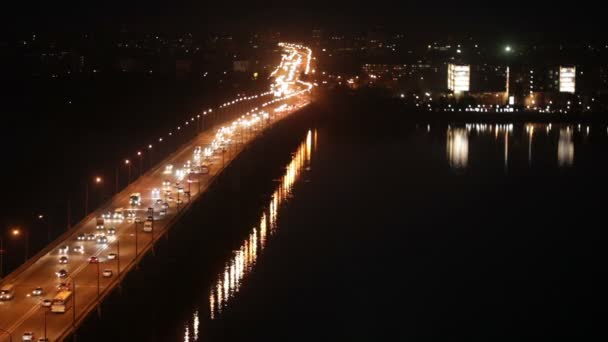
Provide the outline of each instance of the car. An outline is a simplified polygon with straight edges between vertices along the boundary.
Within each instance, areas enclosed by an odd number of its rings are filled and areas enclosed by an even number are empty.
[[[66,278],[68,274],[68,272],[64,269],[62,269],[56,272],[56,276],[60,278]]]
[[[159,211],[159,215],[163,216],[167,214],[167,210],[166,209],[162,209]]]
[[[177,199],[176,202],[178,204],[182,204],[183,202],[183,200],[181,199]]]
[[[83,254],[84,252],[84,247],[81,245],[77,245],[79,246],[75,246],[73,250],[74,250],[74,252]]]
[[[104,218],[102,217],[98,217],[96,220],[96,229],[103,229],[104,225]]]
[[[154,219],[152,215],[148,215],[147,218],[147,220],[151,221],[155,220]]]
[[[37,287],[32,291],[32,295],[35,296],[41,296],[43,294],[43,290],[42,287]]]
[[[152,199],[155,199],[160,198],[160,190],[158,188],[154,188],[151,193]]]
[[[157,199],[155,203],[157,205],[162,205],[163,203],[162,199]]]
[[[86,234],[82,233],[78,235],[77,238],[78,241],[82,241],[86,240]]]
[[[66,245],[64,245],[59,248],[59,253],[62,254],[67,254],[69,250],[69,247]]]
[[[109,228],[107,231],[108,235],[115,235],[116,233],[116,229],[114,228]]]
[[[107,278],[112,276],[113,274],[112,270],[108,269],[104,269],[102,273],[103,277],[106,277]]]
[[[38,342],[49,342],[49,338],[46,337],[42,337],[38,339]]]
[[[143,220],[139,217],[136,217],[135,219],[135,223],[141,223],[142,221]]]
[[[167,202],[173,202],[174,200],[175,199],[171,196],[168,196],[167,198]]]
[[[116,208],[114,211],[113,218],[115,220],[120,221],[124,220],[124,210],[121,206],[120,208]]]
[[[94,234],[90,233],[91,234],[86,234],[86,241],[93,241],[97,238],[96,237]]]
[[[22,336],[22,341],[33,341],[34,339],[34,333],[30,331],[26,331],[28,332],[24,332]]]
[[[61,256],[59,259],[59,264],[67,264],[69,259],[68,258],[67,256]]]
[[[178,189],[178,193],[183,193],[184,192],[184,188],[180,186],[181,187],[176,188]]]
[[[144,224],[143,231],[146,232],[152,232],[153,230],[153,221],[151,220],[146,220]]]
[[[113,253],[109,253],[107,257],[109,261],[110,260],[115,260],[117,258],[117,254],[112,252]]]
[[[91,256],[89,259],[89,263],[99,263],[99,258],[95,256]]]
[[[52,304],[52,300],[48,298],[41,300],[41,305],[44,307],[50,307]]]
[[[165,209],[165,210],[169,208],[169,204],[166,202],[165,201],[162,205],[163,209]]]
[[[59,282],[61,283],[57,285],[57,289],[58,291],[67,290],[71,289],[71,284],[69,283],[63,282]]]
[[[108,242],[108,240],[106,236],[100,235],[102,236],[98,236],[96,240],[97,244],[107,244]]]

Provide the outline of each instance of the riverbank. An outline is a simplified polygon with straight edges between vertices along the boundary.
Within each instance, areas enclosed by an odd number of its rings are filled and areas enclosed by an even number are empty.
[[[550,123],[579,124],[608,124],[608,113],[592,112],[561,114],[535,113],[519,111],[504,113],[482,112],[466,112],[428,111],[407,103],[383,91],[375,89],[352,90],[336,88],[330,89],[317,90],[320,95],[320,101],[328,104],[341,102],[351,103],[368,108],[373,108],[375,112],[369,117],[382,116],[389,113],[393,116],[399,116],[399,120],[422,123],[429,123],[450,121],[456,123],[523,123],[527,122]]]

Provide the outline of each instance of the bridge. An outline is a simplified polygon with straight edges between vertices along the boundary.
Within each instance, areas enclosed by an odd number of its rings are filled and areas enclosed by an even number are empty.
[[[280,63],[273,72],[269,92],[249,97],[260,100],[243,113],[205,130],[170,155],[42,250],[0,282],[0,288],[12,288],[13,299],[0,301],[0,341],[20,341],[24,334],[33,333],[33,341],[45,336],[50,341],[62,341],[74,333],[80,325],[138,264],[145,255],[154,249],[155,243],[166,234],[195,200],[206,191],[213,181],[250,141],[277,122],[309,103],[312,84],[299,79],[299,75],[310,73],[312,53],[309,48],[296,44],[280,43],[283,53]],[[218,108],[206,110],[202,115],[216,115],[217,111],[242,99],[224,103]],[[43,289],[40,296],[32,291],[39,287]],[[68,298],[63,301],[57,296],[60,292]]]

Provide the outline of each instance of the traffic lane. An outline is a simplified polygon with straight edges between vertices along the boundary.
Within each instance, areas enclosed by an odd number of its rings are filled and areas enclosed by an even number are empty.
[[[185,155],[185,153],[189,152],[187,148],[181,151],[181,153],[177,155],[172,158],[174,162],[177,161],[184,162],[189,159],[183,159]],[[190,144],[188,147],[193,148],[198,143],[202,142],[203,144],[208,143],[212,140],[210,139],[205,139],[204,134],[199,141],[196,141]],[[162,165],[159,165],[159,166],[156,171],[157,175],[158,173],[162,174],[162,169],[163,171]],[[91,227],[92,226],[94,226],[94,222],[95,220],[94,218],[90,220]],[[126,200],[128,198],[128,194],[124,192],[123,196]],[[159,232],[164,229],[163,227],[159,227]],[[150,178],[149,182],[154,182],[155,180]],[[100,212],[108,211],[107,207],[105,210],[100,210]],[[181,160],[177,159],[179,158],[183,158]],[[84,259],[82,262],[86,262]],[[78,234],[76,233],[71,236]],[[86,229],[86,227],[82,229]],[[81,265],[78,266],[82,266],[82,263]],[[146,179],[141,179],[144,180]]]

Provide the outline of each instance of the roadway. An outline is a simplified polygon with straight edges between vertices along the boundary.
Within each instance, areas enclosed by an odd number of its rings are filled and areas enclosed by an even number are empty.
[[[52,243],[48,252],[29,263],[28,267],[8,275],[0,285],[14,284],[15,292],[14,300],[0,301],[0,328],[9,331],[15,341],[20,341],[24,332],[33,331],[36,340],[45,334],[52,342],[65,335],[95,308],[98,303],[139,260],[170,227],[190,201],[184,192],[179,194],[182,205],[177,203],[178,196],[177,181],[185,191],[190,191],[192,201],[206,191],[211,182],[257,134],[308,103],[312,85],[298,80],[299,72],[307,72],[310,67],[311,52],[307,48],[288,44],[281,44],[285,53],[274,74],[275,82],[270,85],[275,97],[265,102],[259,107],[251,108],[237,119],[205,130],[113,197],[109,201],[71,229],[70,233]],[[108,244],[99,244],[94,241],[77,241],[78,234],[107,233],[107,230],[96,230],[96,219],[104,213],[113,212],[117,208],[131,209],[142,222],[138,223],[128,220],[104,221],[105,228],[113,227],[117,230],[114,236],[108,234]],[[58,291],[58,285],[62,282],[68,282],[73,292],[71,307],[66,313],[51,313],[49,308],[41,306],[42,299],[52,299]],[[200,162],[210,168],[207,174],[192,174],[183,178],[177,171],[187,172],[186,162],[197,164],[194,152],[197,146],[202,147]],[[149,206],[154,210],[153,233],[147,233],[142,230]],[[161,207],[153,196],[153,189],[160,189],[160,200],[169,204],[166,215],[160,215]],[[129,201],[130,194],[140,192],[143,199],[140,206],[130,206]],[[64,268],[68,273],[68,277],[62,280],[54,273]],[[37,287],[43,287],[43,296],[32,296],[31,291]],[[57,263],[61,255],[67,255],[70,261],[64,265]],[[69,252],[64,254],[59,253],[59,246],[69,246]],[[114,274],[106,278],[99,273],[107,269]],[[98,264],[88,262],[91,256],[96,256],[100,259]],[[84,246],[84,253],[73,252],[75,246]],[[111,261],[108,257],[109,253],[117,253],[119,257]],[[0,333],[0,341],[8,341],[8,335]],[[165,188],[162,181],[171,181],[171,186]],[[173,165],[172,172],[167,172],[166,165]],[[164,190],[171,190],[171,195],[165,195]]]

